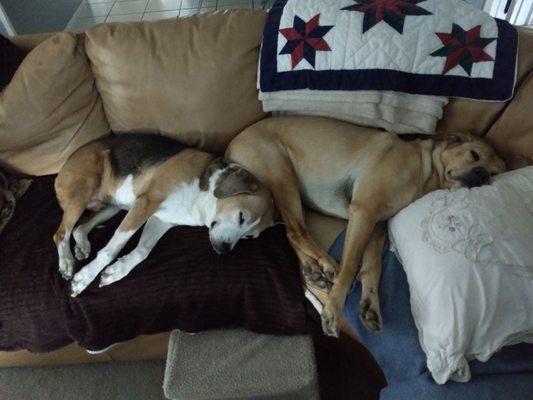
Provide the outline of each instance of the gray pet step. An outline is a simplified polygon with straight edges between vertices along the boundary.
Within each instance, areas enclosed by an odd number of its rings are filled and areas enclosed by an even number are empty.
[[[317,373],[314,349],[311,336],[279,336],[255,334],[244,330],[215,330],[192,335],[179,331],[174,331],[170,338],[164,384],[164,391],[167,398],[173,400],[234,400],[238,399],[307,400],[319,399]]]

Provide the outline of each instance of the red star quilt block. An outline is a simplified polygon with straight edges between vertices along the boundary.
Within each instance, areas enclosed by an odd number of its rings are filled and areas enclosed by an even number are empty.
[[[320,26],[319,23],[320,14],[319,13],[306,22],[298,16],[294,16],[293,27],[280,29],[280,33],[287,39],[287,42],[279,54],[291,54],[292,68],[293,70],[300,62],[303,59],[307,60],[310,65],[315,68],[316,51],[331,51],[328,43],[324,40],[324,36],[328,33],[333,26]]]
[[[436,57],[446,57],[444,68],[442,74],[445,74],[459,64],[470,77],[473,63],[486,61],[493,61],[492,57],[484,51],[485,47],[497,38],[480,38],[480,32],[481,26],[478,25],[466,31],[457,24],[452,24],[452,29],[451,33],[441,32],[435,32],[444,46],[429,55]]]
[[[342,10],[354,11],[364,13],[363,24],[363,34],[383,20],[386,23],[402,35],[406,16],[432,15],[431,13],[416,4],[426,1],[427,0],[354,0],[354,5],[342,8]]]

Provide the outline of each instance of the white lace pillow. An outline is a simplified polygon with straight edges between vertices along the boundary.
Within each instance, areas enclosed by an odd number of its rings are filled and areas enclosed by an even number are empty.
[[[470,189],[441,190],[430,193],[404,209],[389,222],[389,233],[392,245],[405,269],[410,288],[411,309],[419,332],[420,343],[427,356],[427,365],[436,382],[442,384],[450,379],[464,383],[470,379],[469,360],[476,359],[486,361],[503,346],[524,341],[533,343],[533,166],[496,176],[490,186]]]

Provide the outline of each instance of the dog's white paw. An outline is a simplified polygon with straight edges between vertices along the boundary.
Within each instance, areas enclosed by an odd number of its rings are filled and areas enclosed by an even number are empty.
[[[114,263],[106,268],[102,273],[99,286],[102,287],[111,284],[120,280],[129,274],[132,268],[129,268],[123,258],[118,260]]]
[[[59,258],[59,271],[62,277],[66,280],[70,280],[72,277],[74,269],[75,261],[72,257],[68,257],[64,256]]]
[[[73,235],[75,240],[75,258],[81,261],[86,259],[89,257],[91,250],[91,245],[85,232],[80,225],[74,229]]]
[[[70,293],[71,297],[75,297],[85,290],[96,277],[97,273],[96,274],[89,268],[85,267],[81,270],[75,274],[71,282],[71,286]]]
[[[90,241],[86,240],[81,242],[76,242],[75,247],[75,255],[76,259],[81,261],[86,259],[90,256],[91,248]]]

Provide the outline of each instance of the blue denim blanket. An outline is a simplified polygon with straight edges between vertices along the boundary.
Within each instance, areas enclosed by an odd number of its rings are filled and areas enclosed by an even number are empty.
[[[382,256],[382,275],[379,288],[380,302],[384,326],[382,332],[378,333],[366,330],[359,320],[358,313],[361,290],[360,283],[356,281],[347,297],[343,312],[359,337],[372,354],[382,369],[389,384],[380,393],[380,400],[508,400],[533,400],[533,344],[520,344],[506,347],[497,353],[487,362],[474,361],[470,363],[472,378],[468,383],[449,382],[444,385],[439,385],[434,382],[426,366],[426,358],[419,343],[417,330],[410,310],[409,289],[405,273],[402,266],[386,244]],[[329,254],[337,260],[341,258],[345,232],[342,232],[331,247]]]

